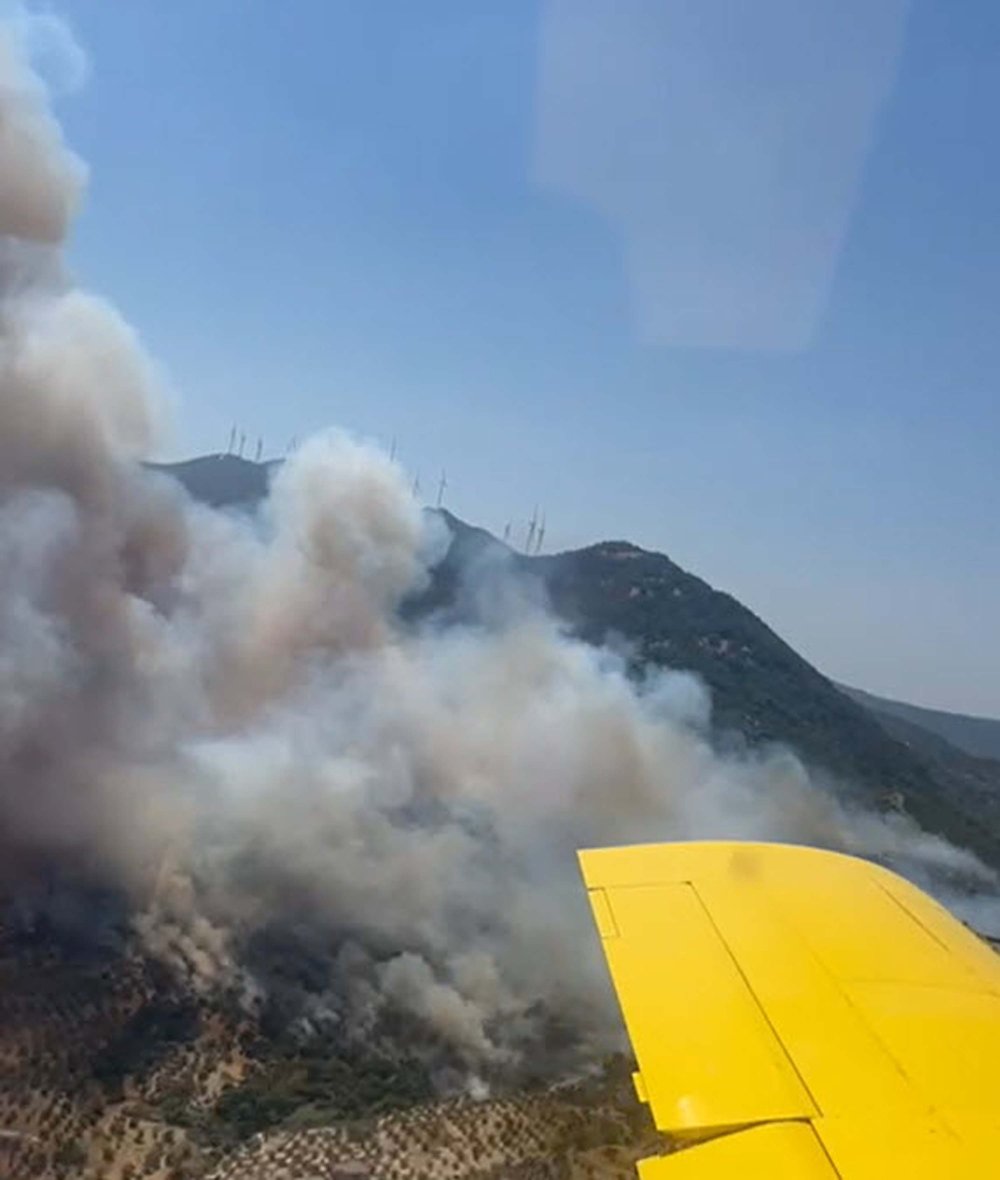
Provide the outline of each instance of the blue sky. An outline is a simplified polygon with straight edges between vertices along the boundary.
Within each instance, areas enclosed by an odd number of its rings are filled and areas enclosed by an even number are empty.
[[[117,302],[167,373],[175,402],[170,457],[222,448],[234,420],[275,454],[293,437],[333,424],[398,445],[399,456],[429,490],[446,467],[449,507],[499,532],[510,519],[519,535],[536,502],[546,509],[553,548],[620,536],[659,550],[745,602],[829,676],[923,704],[1000,715],[998,398],[1000,236],[995,111],[1000,108],[1000,7],[988,0],[760,0],[749,23],[737,3],[574,0],[296,0],[283,6],[247,0],[68,0],[58,5],[92,60],[88,84],[56,102],[69,141],[92,168],[70,255],[80,280]]]

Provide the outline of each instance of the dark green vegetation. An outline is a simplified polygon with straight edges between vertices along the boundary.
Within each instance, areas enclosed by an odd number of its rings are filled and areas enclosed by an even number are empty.
[[[328,1125],[339,1120],[361,1118],[432,1099],[434,1092],[426,1073],[417,1062],[395,1062],[365,1054],[334,1050],[319,1040],[303,1045],[285,1046],[269,1056],[246,1082],[224,1092],[214,1106],[212,1123],[215,1134],[238,1140],[279,1125],[291,1128]]]
[[[119,1095],[125,1078],[148,1073],[177,1046],[194,1041],[199,1033],[200,1016],[197,1006],[188,998],[180,999],[168,995],[158,995],[136,1010],[99,1049],[93,1058],[92,1077],[110,1092]]]
[[[700,676],[711,690],[716,738],[721,742],[744,741],[751,748],[775,742],[790,747],[814,769],[829,776],[843,796],[877,808],[900,806],[924,827],[976,852],[993,865],[1000,866],[1000,762],[972,759],[937,738],[933,750],[885,727],[882,720],[842,692],[739,602],[687,573],[662,554],[648,553],[626,543],[607,543],[549,558],[520,559],[542,575],[556,609],[587,639],[597,643],[619,635],[631,645],[637,663],[689,670]]]
[[[327,1125],[408,1108],[435,1095],[426,1070],[417,1062],[372,1044],[347,1044],[333,1032],[304,1036],[266,1010],[250,1013],[231,996],[196,997],[136,947],[123,951],[84,945],[53,926],[38,937],[19,934],[15,914],[0,908],[0,1123],[7,1135],[0,1138],[0,1175],[15,1178],[126,1180],[156,1175],[162,1180],[198,1177],[256,1132]]]
[[[683,570],[663,554],[648,552],[624,542],[608,542],[553,556],[528,557],[511,552],[488,533],[441,512],[453,539],[427,590],[403,607],[409,619],[436,614],[446,621],[475,619],[489,603],[489,588],[511,570],[524,574],[579,636],[592,643],[625,642],[637,668],[659,666],[695,672],[712,691],[715,740],[729,747],[742,744],[751,749],[776,743],[790,747],[845,797],[873,807],[901,807],[925,828],[973,850],[996,867],[1000,867],[1000,762],[972,758],[930,734],[919,738],[857,702],[803,659],[763,622],[738,601]],[[263,493],[268,470],[230,456],[168,467],[195,497],[202,495],[201,483],[190,478],[194,463],[211,466],[213,503],[250,508]],[[227,484],[228,469],[241,473]]]
[[[155,1106],[156,1117],[165,1125],[183,1129],[193,1142],[211,1150],[230,1149],[255,1134],[278,1128],[291,1129],[314,1126],[326,1126],[338,1121],[368,1117],[431,1100],[435,1094],[426,1073],[416,1062],[395,1062],[367,1053],[347,1051],[318,1039],[306,1043],[284,1046],[258,1042],[261,1054],[244,1080],[225,1089],[213,1103],[205,1103],[196,1085],[187,1079],[165,1090]]]
[[[468,1173],[478,1175],[477,1151],[512,1164],[491,1175],[526,1175],[516,1165],[529,1150],[540,1164],[531,1176],[594,1176],[588,1167],[572,1174],[563,1163],[567,1153],[589,1152],[605,1163],[609,1148],[641,1143],[649,1134],[648,1117],[635,1101],[629,1058],[609,1058],[600,1071],[571,1086],[528,1085],[481,1103],[460,1099],[442,1103],[426,1066],[400,1049],[406,1037],[379,1037],[377,1028],[348,1043],[336,1025],[306,1029],[288,1020],[285,1008],[239,1004],[234,996],[198,997],[144,956],[140,948],[85,947],[53,927],[41,939],[19,937],[8,913],[0,925],[0,1173],[13,1180],[191,1180],[249,1175],[274,1179],[337,1174],[328,1165],[363,1148],[376,1154],[371,1176],[408,1175],[395,1165],[402,1156],[425,1163],[439,1153],[454,1164],[453,1148],[460,1144]],[[631,1178],[637,1152],[624,1153],[619,1170],[600,1173],[607,1177]],[[256,1153],[265,1155],[263,1170],[244,1170]]]

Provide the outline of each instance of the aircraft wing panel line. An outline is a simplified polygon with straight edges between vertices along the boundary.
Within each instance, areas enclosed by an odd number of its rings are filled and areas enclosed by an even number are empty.
[[[691,1145],[673,1153],[640,1161],[638,1165],[639,1180],[737,1180],[821,1180],[844,1180],[830,1156],[822,1140],[808,1120],[777,1120],[751,1124]]]
[[[914,1111],[926,1109],[926,1105],[914,1095],[905,1072],[832,971],[786,921],[782,913],[751,893],[731,890],[711,879],[701,883],[701,897],[735,958],[744,965],[744,976],[820,1111],[828,1116],[864,1103]],[[867,1069],[859,1079],[857,1062],[864,1061]],[[803,996],[810,996],[810,1005],[802,1005]]]
[[[950,914],[930,899],[902,880],[894,879],[887,882],[879,881],[880,887],[899,907],[949,954],[961,960],[982,990],[1000,995],[1000,956],[979,937],[958,924]],[[917,898],[906,896],[911,890]],[[915,899],[920,905],[912,904]]]
[[[607,891],[618,935],[602,940],[653,1112],[661,1130],[682,1134],[689,1129],[722,1128],[771,1119],[813,1116],[818,1112],[723,940],[705,913],[705,907],[690,885],[675,882]],[[668,1076],[683,1062],[685,1085],[662,1085],[658,1080]],[[685,947],[689,970],[677,971],[677,947]],[[739,1061],[737,1070],[726,1064],[731,1057]]]
[[[587,888],[600,896],[593,909],[638,1065],[637,1092],[647,1099],[656,1124],[680,1149],[639,1163],[641,1180],[881,1180],[904,1175],[911,1180],[982,1180],[1000,1169],[1000,957],[931,898],[884,867],[838,853],[786,845],[712,842],[590,850],[579,855]]]
[[[817,1113],[822,1114],[822,1108],[791,1052],[785,1039],[771,1017],[756,988],[751,981],[725,935],[714,918],[712,912],[696,885],[692,884],[692,889],[703,911],[706,921],[715,932],[728,953],[736,972],[742,980],[748,993],[784,1054],[790,1069],[794,1073]]]

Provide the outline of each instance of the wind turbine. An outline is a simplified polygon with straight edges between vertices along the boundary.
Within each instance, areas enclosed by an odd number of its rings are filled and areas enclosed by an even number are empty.
[[[236,426],[234,422],[231,428],[228,445],[226,453],[231,455],[234,450],[236,438]]]
[[[529,554],[532,552],[538,521],[538,508],[536,504],[529,525],[525,545],[525,552]]]
[[[448,485],[445,471],[442,469],[441,477],[439,481],[436,502],[436,507],[440,508],[442,504],[444,492]]]
[[[544,511],[543,513],[541,523],[538,531],[534,553],[536,554],[540,553],[544,539],[546,527],[546,517]]]
[[[255,458],[255,462],[260,463],[261,459],[262,449],[262,438],[258,437],[256,448]]]

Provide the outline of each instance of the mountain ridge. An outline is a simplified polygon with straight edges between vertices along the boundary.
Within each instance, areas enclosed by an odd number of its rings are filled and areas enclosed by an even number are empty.
[[[880,810],[905,810],[919,825],[977,853],[995,867],[1000,867],[1000,762],[973,760],[945,743],[930,749],[844,690],[805,660],[764,621],[733,597],[683,569],[667,556],[618,539],[556,554],[528,555],[513,550],[484,529],[467,523],[446,509],[426,509],[442,518],[451,535],[447,550],[432,571],[430,586],[404,604],[404,612],[414,617],[436,612],[446,618],[464,618],[477,609],[464,591],[468,571],[496,560],[538,580],[557,615],[582,639],[592,644],[625,643],[636,671],[649,666],[693,672],[712,692],[714,738],[731,748],[787,747],[803,758],[813,771],[837,784],[837,793],[850,802]],[[211,456],[181,464],[158,464],[156,469],[179,480],[193,497],[234,509],[249,509],[264,496],[274,464],[258,464],[233,456]]]
[[[32,894],[10,899],[0,914],[0,1173],[15,1180],[276,1180],[285,1175],[454,1175],[462,1180],[513,1175],[593,1180],[628,1180],[654,1140],[647,1110],[635,1100],[630,1059],[608,1058],[583,1080],[548,1087],[544,1061],[558,1052],[569,1029],[545,1019],[523,1076],[482,1101],[442,1096],[407,1013],[387,1006],[359,1035],[318,1001],[332,976],[326,953],[363,954],[363,949],[329,942],[330,928],[309,931],[306,908],[285,911],[281,926],[259,928],[247,962],[263,989],[250,996],[228,987],[203,993],[169,967],[138,937],[129,900],[115,889],[77,880],[71,865],[66,873],[34,871]],[[662,555],[619,540],[556,554],[524,556],[446,510],[429,509],[450,534],[426,588],[403,603],[401,626],[492,625],[491,612],[513,571],[512,593],[538,595],[579,639],[612,645],[638,678],[654,667],[693,670],[712,691],[715,723],[709,740],[753,756],[756,749],[786,744],[831,776],[820,784],[866,807],[902,807],[926,827],[974,847],[995,864],[1000,820],[990,809],[1000,794],[990,770],[1000,765],[956,750],[945,739],[892,715],[876,716],[811,666],[750,610]],[[266,492],[270,470],[233,456],[210,456],[181,465],[156,466],[205,502],[240,513],[250,512]]]
[[[842,683],[836,683],[839,690],[880,716],[902,720],[940,737],[951,745],[973,756],[981,758],[1000,759],[1000,719],[939,709],[934,709],[877,695]]]

